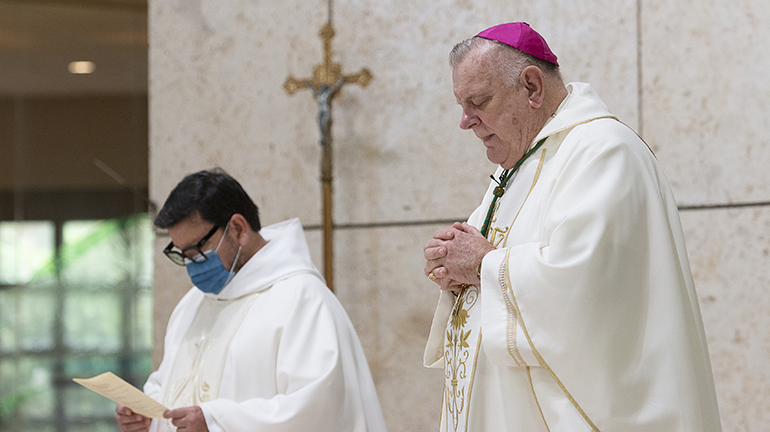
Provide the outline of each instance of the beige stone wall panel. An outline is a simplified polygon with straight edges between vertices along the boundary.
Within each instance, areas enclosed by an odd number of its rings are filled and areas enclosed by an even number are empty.
[[[724,431],[764,431],[770,423],[770,411],[766,410],[770,402],[770,335],[770,315],[767,310],[770,305],[770,272],[770,208],[744,208],[685,212],[681,213],[691,265],[701,307],[712,363],[722,423]]]
[[[353,229],[337,231],[337,246],[340,253],[335,260],[336,293],[346,308],[362,342],[375,381],[386,422],[390,431],[429,431],[437,429],[443,385],[443,371],[439,369],[427,369],[422,366],[423,351],[438,296],[438,287],[422,274],[423,265],[422,252],[423,243],[439,226],[426,226],[416,227],[396,227],[372,229]]]
[[[199,0],[180,2],[150,2],[150,85],[151,137],[150,186],[152,199],[160,205],[176,182],[186,173],[219,165],[238,178],[259,205],[266,224],[301,214],[305,223],[320,223],[320,209],[317,165],[320,153],[314,124],[315,108],[309,95],[286,96],[282,86],[288,73],[305,73],[286,66],[300,57],[320,58],[314,31],[306,31],[316,20],[322,2],[299,2],[291,3]],[[308,36],[307,52],[295,52],[297,33],[304,33]]]
[[[765,132],[765,118],[770,107],[770,81],[766,80],[770,62],[766,42],[770,37],[770,8],[765,0],[751,0],[736,2],[709,0],[703,2],[654,0],[642,3],[641,14],[642,19],[643,97],[644,136],[655,150],[669,177],[679,204],[692,205],[769,201],[770,197],[770,172],[766,169],[770,157],[770,139]]]

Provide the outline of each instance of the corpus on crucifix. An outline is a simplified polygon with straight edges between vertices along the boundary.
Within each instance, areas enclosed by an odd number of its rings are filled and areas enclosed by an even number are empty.
[[[332,140],[331,127],[332,121],[331,104],[333,99],[345,83],[356,83],[366,87],[373,77],[368,69],[364,68],[356,74],[350,75],[342,75],[340,65],[332,62],[331,40],[335,33],[330,21],[322,27],[319,35],[323,43],[323,63],[315,66],[312,78],[296,79],[290,76],[283,85],[289,95],[300,89],[306,88],[310,90],[318,105],[317,121],[320,133],[320,144],[322,148],[321,175],[323,194],[323,211],[324,265],[324,274],[328,287],[333,290],[333,230],[332,207]]]

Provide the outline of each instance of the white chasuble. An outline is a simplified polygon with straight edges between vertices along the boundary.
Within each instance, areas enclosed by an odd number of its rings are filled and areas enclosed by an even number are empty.
[[[218,396],[220,383],[228,349],[234,335],[239,328],[247,312],[260,293],[254,293],[238,299],[219,300],[208,298],[204,298],[178,350],[163,402],[168,409],[198,405],[214,399]]]
[[[336,297],[328,288],[312,262],[299,220],[294,219],[262,228],[259,233],[269,242],[249,259],[219,294],[205,294],[196,288],[191,289],[178,304],[169,321],[164,344],[164,357],[158,370],[152,373],[144,387],[145,393],[172,408],[198,405],[205,414],[208,430],[230,432],[290,432],[307,430],[365,432],[385,432],[385,426],[374,385],[363,350],[350,320]],[[149,432],[165,431],[170,428],[166,419],[153,419]]]
[[[721,431],[705,336],[676,204],[665,176],[648,147],[633,131],[615,119],[588,84],[568,84],[568,95],[531,144],[547,139],[520,167],[495,208],[488,237],[495,249],[483,257],[480,286],[457,298],[450,292],[441,292],[425,351],[424,365],[445,368],[446,377],[440,431],[571,432],[597,431],[650,432]],[[467,222],[481,228],[497,184],[492,181],[481,203]],[[460,313],[466,308],[469,316],[453,314],[455,305]]]

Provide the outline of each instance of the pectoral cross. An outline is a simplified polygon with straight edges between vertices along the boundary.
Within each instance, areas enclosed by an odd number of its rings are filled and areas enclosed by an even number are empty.
[[[289,95],[300,89],[307,88],[311,91],[318,104],[317,122],[320,130],[320,144],[323,150],[321,164],[321,177],[323,193],[323,203],[324,275],[328,286],[333,292],[333,230],[332,207],[332,142],[331,127],[332,121],[331,102],[345,83],[356,83],[366,87],[372,78],[372,74],[364,67],[359,73],[352,75],[342,75],[340,65],[332,61],[331,39],[336,35],[330,21],[322,27],[319,35],[323,43],[324,58],[323,63],[315,66],[312,78],[296,79],[290,76],[283,85]]]

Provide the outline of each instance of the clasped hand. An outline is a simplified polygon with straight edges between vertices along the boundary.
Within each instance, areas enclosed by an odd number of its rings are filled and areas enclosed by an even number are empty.
[[[480,281],[477,274],[477,269],[484,256],[494,248],[476,228],[466,223],[456,222],[451,226],[436,231],[432,239],[428,241],[424,247],[424,254],[426,261],[424,271],[426,276],[433,274],[435,281],[442,290],[449,290],[459,293],[464,284],[478,285]]]

